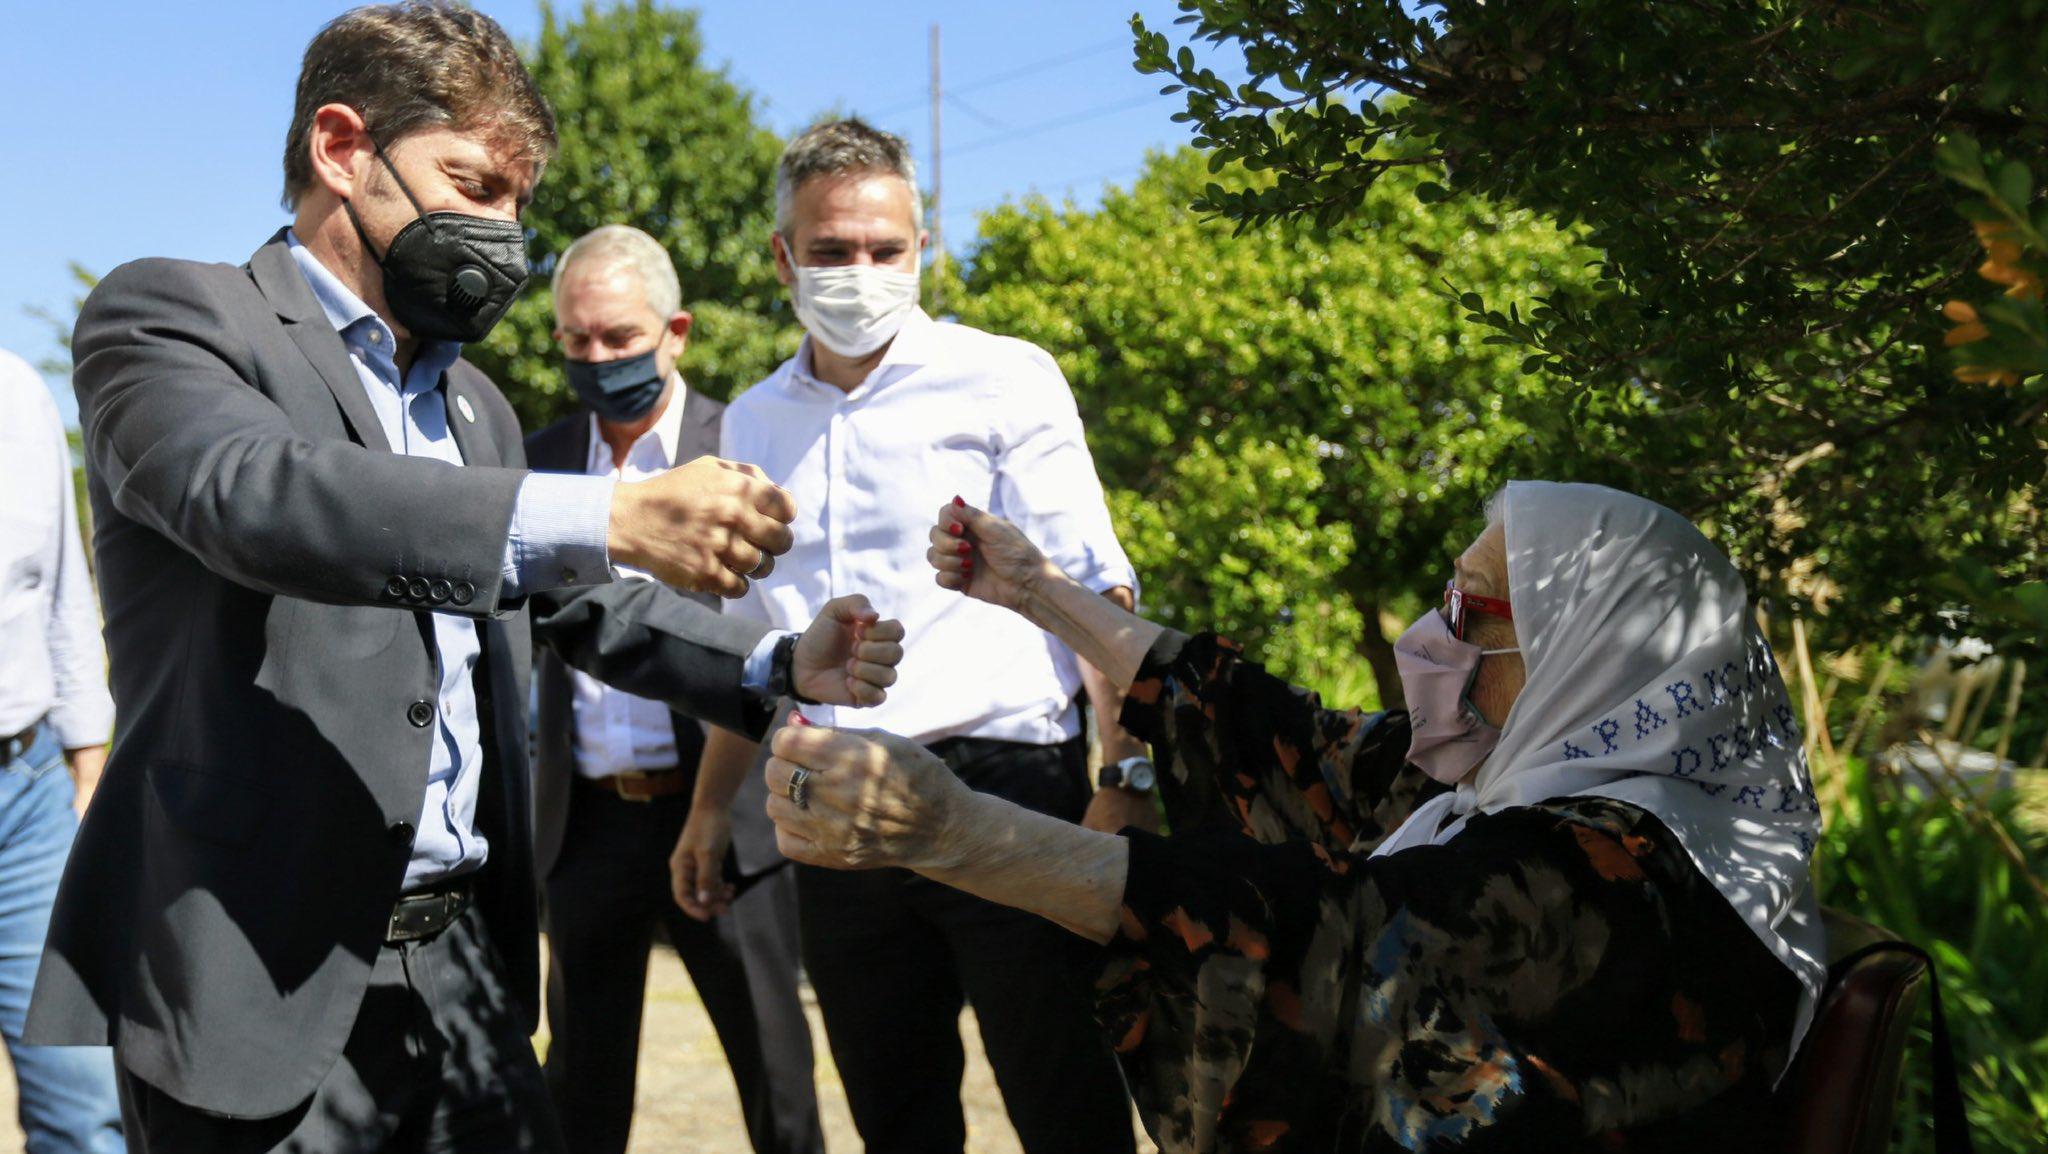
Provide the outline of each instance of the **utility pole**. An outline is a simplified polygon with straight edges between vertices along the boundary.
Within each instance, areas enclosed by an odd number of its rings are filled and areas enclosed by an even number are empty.
[[[932,312],[936,315],[943,315],[944,271],[946,251],[944,246],[941,207],[941,114],[940,27],[935,21],[930,28],[929,52],[930,68],[930,126],[931,194],[927,212],[933,252],[932,264],[933,272]]]

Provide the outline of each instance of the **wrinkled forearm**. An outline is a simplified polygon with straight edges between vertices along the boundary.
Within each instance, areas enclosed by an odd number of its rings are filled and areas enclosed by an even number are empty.
[[[1108,942],[1117,929],[1129,859],[1128,843],[1120,836],[1095,832],[986,794],[969,794],[937,860],[915,867],[921,875],[996,903],[1034,913],[1096,943]]]
[[[1093,664],[1083,660],[1080,665],[1081,682],[1092,706],[1103,765],[1112,764],[1134,756],[1144,756],[1148,752],[1143,742],[1124,730],[1119,720],[1127,685],[1116,685]],[[1131,588],[1119,586],[1102,592],[1101,596],[1126,612],[1135,613],[1135,598]]]
[[[1147,653],[1165,627],[1145,620],[1072,579],[1049,564],[1027,588],[1018,609],[1022,615],[1072,648],[1080,659],[1109,680],[1119,698],[1133,681]]]

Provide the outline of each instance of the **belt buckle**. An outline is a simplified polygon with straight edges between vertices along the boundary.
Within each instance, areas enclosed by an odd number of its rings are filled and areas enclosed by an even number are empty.
[[[4,753],[0,758],[7,762],[12,762],[24,756],[34,745],[41,729],[43,722],[39,720],[20,732],[9,736],[4,741]]]
[[[391,944],[422,940],[436,936],[451,926],[460,907],[461,895],[456,890],[400,898],[394,906],[387,925],[386,943]]]
[[[640,804],[651,804],[654,799],[653,793],[634,794],[627,791],[624,783],[628,781],[648,781],[653,775],[645,771],[637,770],[630,770],[614,774],[604,779],[609,783],[611,791],[622,800]]]

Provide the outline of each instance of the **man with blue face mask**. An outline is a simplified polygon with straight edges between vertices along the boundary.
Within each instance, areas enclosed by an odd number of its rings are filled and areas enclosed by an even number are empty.
[[[807,336],[792,360],[733,401],[725,416],[721,455],[752,462],[798,498],[797,546],[761,585],[727,612],[790,628],[842,589],[863,588],[908,630],[901,680],[884,703],[859,715],[805,705],[807,720],[887,729],[929,747],[973,790],[1098,830],[1152,822],[1152,766],[1106,708],[1097,713],[1105,769],[1091,790],[1078,691],[1099,703],[1122,697],[1064,645],[1029,623],[936,587],[924,562],[930,510],[954,498],[1004,510],[1069,576],[1124,607],[1134,603],[1135,575],[1114,534],[1072,393],[1052,357],[1029,343],[934,320],[919,309],[920,252],[926,242],[908,145],[853,119],[821,123],[790,142],[778,166],[774,259]],[[1114,1154],[1132,1149],[1131,1108],[1073,962],[1074,941],[1049,924],[894,870],[847,873],[796,866],[804,954],[855,1123],[870,1151],[960,1151],[966,1134],[958,1095],[964,1058],[958,1025],[963,1002],[973,1005],[986,1051],[1024,1150]],[[714,732],[704,765],[753,762],[750,743]]]
[[[796,896],[789,864],[776,850],[762,779],[744,772],[698,774],[705,726],[662,702],[617,689],[542,650],[536,657],[535,866],[542,888],[550,962],[547,1013],[552,1040],[544,1070],[568,1146],[580,1154],[623,1154],[629,1139],[650,944],[658,931],[682,959],[726,1050],[753,1147],[762,1154],[818,1154],[824,1149],[813,1084],[811,1036],[799,998]],[[525,439],[529,464],[539,469],[635,481],[716,453],[724,404],[689,387],[679,369],[691,327],[675,266],[658,241],[630,225],[606,225],[574,241],[555,263],[552,296],[567,383],[584,409]],[[688,884],[671,891],[671,853],[688,866]]]

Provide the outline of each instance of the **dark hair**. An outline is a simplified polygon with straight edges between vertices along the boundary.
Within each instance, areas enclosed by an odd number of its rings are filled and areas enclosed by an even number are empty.
[[[284,205],[291,210],[313,181],[309,144],[314,113],[325,104],[340,103],[356,109],[380,144],[388,148],[409,133],[428,125],[447,125],[464,130],[486,125],[501,139],[511,139],[542,165],[555,149],[555,118],[505,32],[493,19],[453,0],[410,0],[353,9],[326,25],[310,42],[304,55],[284,157]]]

